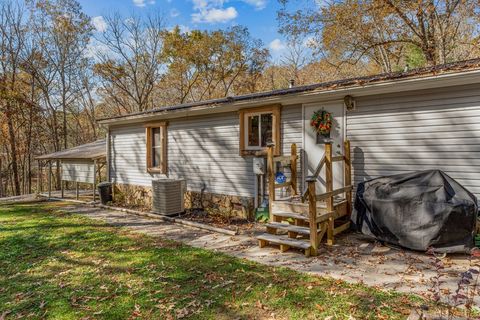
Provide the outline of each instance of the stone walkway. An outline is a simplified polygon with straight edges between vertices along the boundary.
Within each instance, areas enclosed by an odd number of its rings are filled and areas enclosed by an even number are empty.
[[[161,221],[118,211],[104,209],[78,204],[70,204],[63,209],[69,212],[81,214],[90,218],[101,220],[116,226],[123,227],[155,237],[159,237],[179,241],[192,246],[212,250],[217,250],[233,256],[246,259],[273,266],[285,266],[302,272],[306,272],[321,276],[327,276],[353,283],[363,283],[367,285],[384,289],[393,289],[398,291],[428,295],[432,285],[432,277],[436,276],[437,272],[433,262],[433,257],[419,253],[383,246],[357,234],[349,234],[338,238],[335,246],[331,247],[323,246],[318,257],[306,258],[301,253],[291,250],[285,253],[280,253],[277,247],[259,249],[254,238],[247,236],[229,236]],[[475,261],[471,261],[467,255],[450,255],[442,260],[445,268],[442,273],[442,278],[445,282],[442,287],[444,294],[455,290],[462,273],[469,269]]]

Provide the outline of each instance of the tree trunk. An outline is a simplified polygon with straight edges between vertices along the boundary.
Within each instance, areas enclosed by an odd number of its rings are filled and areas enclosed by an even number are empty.
[[[7,123],[9,136],[9,140],[11,155],[11,159],[13,178],[13,190],[14,195],[20,195],[21,192],[18,168],[17,158],[16,141],[13,122],[11,118],[11,109],[10,102],[7,102]]]

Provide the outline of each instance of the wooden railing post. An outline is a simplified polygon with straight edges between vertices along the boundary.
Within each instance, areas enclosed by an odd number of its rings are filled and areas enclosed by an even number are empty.
[[[48,162],[48,196],[49,200],[51,198],[52,184],[52,162],[50,159]]]
[[[274,144],[270,142],[267,146],[267,173],[268,179],[269,201],[269,213],[270,221],[274,222],[272,209],[273,205],[273,201],[275,201],[275,180],[274,155]]]
[[[37,187],[36,194],[39,195],[42,190],[41,191],[42,177],[41,161],[39,159],[37,162],[38,165],[37,170]]]
[[[294,142],[291,146],[291,188],[293,196],[298,194],[297,187],[297,148],[295,143]]]
[[[97,201],[96,200],[96,192],[97,168],[97,162],[95,159],[93,162],[93,202]]]
[[[310,254],[314,256],[317,255],[319,243],[318,234],[317,214],[316,201],[316,190],[315,186],[316,182],[316,177],[307,177],[306,181],[308,185],[308,192],[309,214],[310,240],[311,248],[311,252]]]
[[[351,173],[352,175],[351,164],[350,143],[350,141],[345,139],[344,146],[344,186],[348,186],[352,185],[352,178]],[[351,189],[345,193],[347,204],[347,213],[348,217],[350,217],[352,212],[352,193]]]
[[[332,152],[332,143],[325,143],[325,154],[326,176],[326,192],[333,192],[333,175]],[[333,245],[334,235],[334,218],[333,216],[328,219],[327,238],[327,245]],[[329,196],[326,201],[327,211],[332,212],[334,211],[334,207],[333,196]]]

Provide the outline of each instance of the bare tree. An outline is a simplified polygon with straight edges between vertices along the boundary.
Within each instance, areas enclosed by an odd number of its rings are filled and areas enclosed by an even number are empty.
[[[105,18],[106,30],[97,37],[98,43],[104,46],[106,50],[98,50],[96,57],[98,62],[95,66],[95,71],[102,81],[101,91],[104,97],[116,106],[119,113],[142,111],[153,107],[153,103],[151,98],[156,84],[161,79],[163,65],[162,50],[162,35],[165,27],[163,18],[159,15],[153,15],[143,18],[135,15],[125,20],[117,13]]]
[[[78,93],[81,89],[80,70],[85,63],[87,47],[93,28],[90,22],[90,18],[83,13],[78,2],[74,0],[32,0],[30,4],[32,14],[31,19],[32,30],[34,34],[34,41],[40,61],[30,64],[44,93],[44,100],[49,109],[54,120],[52,126],[57,131],[57,110],[61,110],[62,118],[61,131],[62,135],[62,145],[57,144],[56,150],[68,147],[68,110],[78,97]],[[55,133],[58,138],[58,132]]]
[[[21,192],[20,179],[17,154],[17,138],[15,130],[15,117],[17,112],[21,106],[20,99],[21,99],[18,84],[21,80],[20,77],[21,71],[22,55],[25,45],[25,27],[23,24],[23,8],[16,3],[8,2],[0,2],[0,95],[2,98],[0,102],[0,109],[5,117],[8,130],[8,136],[9,148],[7,152],[11,160],[10,164],[13,174],[13,184],[14,194],[18,196]]]

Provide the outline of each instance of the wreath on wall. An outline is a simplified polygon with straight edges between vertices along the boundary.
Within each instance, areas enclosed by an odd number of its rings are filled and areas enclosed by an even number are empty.
[[[323,109],[316,111],[312,116],[311,121],[311,125],[314,130],[319,134],[323,136],[329,136],[332,128],[333,117],[331,113]]]

